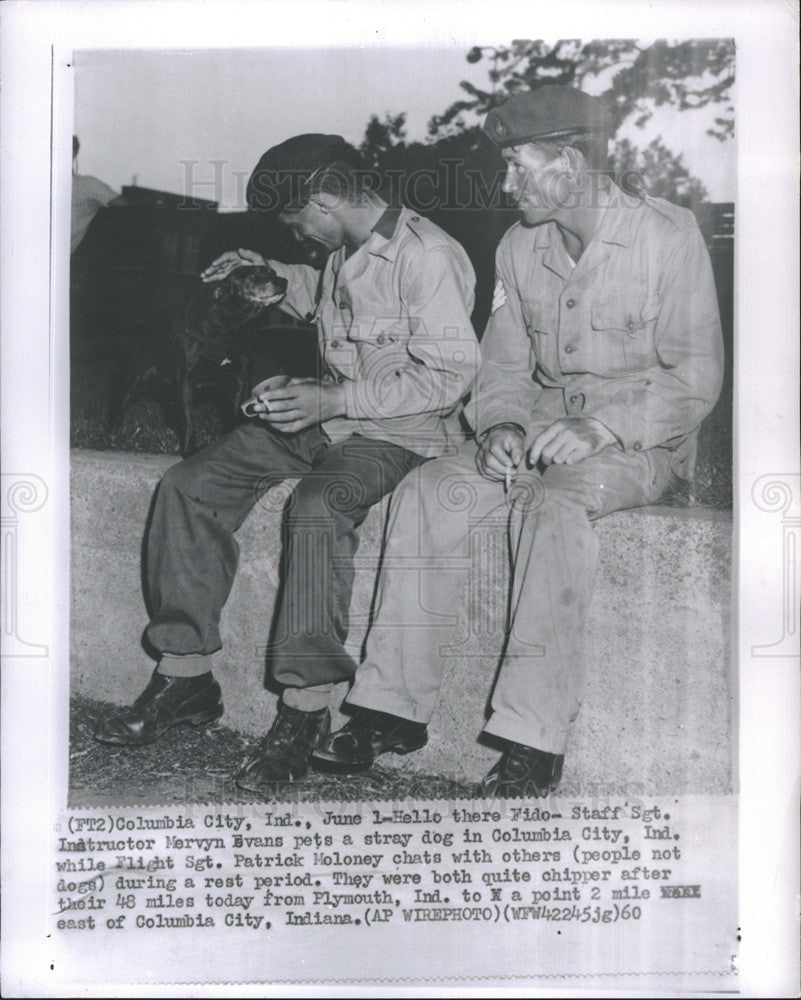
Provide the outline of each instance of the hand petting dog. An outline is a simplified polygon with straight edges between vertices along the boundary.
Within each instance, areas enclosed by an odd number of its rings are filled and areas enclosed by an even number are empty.
[[[199,275],[204,282],[221,281],[239,266],[264,266],[267,262],[259,253],[246,249],[240,249],[233,251],[227,251],[217,258]]]

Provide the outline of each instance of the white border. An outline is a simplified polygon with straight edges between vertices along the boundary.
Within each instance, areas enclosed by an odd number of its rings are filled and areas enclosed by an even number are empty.
[[[252,47],[256,39],[271,45],[433,45],[507,42],[512,37],[675,37],[734,36],[737,43],[737,99],[738,163],[736,310],[736,433],[737,533],[740,582],[736,605],[739,624],[741,752],[741,983],[744,996],[796,995],[798,984],[798,790],[799,687],[797,658],[752,660],[750,646],[776,638],[782,574],[774,545],[777,523],[749,502],[752,484],[759,474],[798,472],[798,94],[797,7],[779,0],[740,2],[608,2],[512,3],[372,2],[250,3],[243,0],[23,3],[0,4],[2,59],[2,179],[0,217],[2,332],[3,471],[38,475],[47,483],[51,497],[26,539],[21,583],[25,621],[36,622],[37,640],[51,646],[51,660],[3,660],[3,994],[36,995],[46,978],[39,946],[45,915],[45,870],[53,811],[65,788],[66,738],[63,705],[68,683],[67,622],[68,521],[66,275],[57,270],[50,299],[50,260],[66,260],[69,207],[62,190],[54,192],[55,231],[50,245],[51,43],[61,55],[75,47]],[[58,85],[55,122],[60,143],[71,128],[68,88]],[[258,995],[260,990],[238,987],[213,994]],[[50,311],[59,318],[50,352]],[[173,994],[198,995],[197,987]],[[160,995],[156,987],[137,995]]]

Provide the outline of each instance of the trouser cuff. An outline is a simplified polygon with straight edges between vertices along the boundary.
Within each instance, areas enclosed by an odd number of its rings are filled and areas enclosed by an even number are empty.
[[[407,720],[428,725],[429,718],[418,711],[411,703],[401,700],[396,700],[391,697],[383,696],[372,693],[357,692],[351,691],[346,700],[346,705],[357,708],[364,708],[387,713]]]
[[[191,677],[200,675],[212,671],[214,660],[213,655],[195,654],[180,655],[176,654],[163,653],[157,668],[158,673],[170,676]]]
[[[334,685],[330,683],[303,688],[293,687],[285,687],[282,694],[283,703],[287,706],[300,711],[309,712],[319,711],[328,707]]]
[[[567,731],[548,729],[534,723],[529,724],[519,719],[507,717],[494,712],[484,728],[485,732],[491,735],[549,753],[556,754],[565,754],[567,748],[568,736]]]

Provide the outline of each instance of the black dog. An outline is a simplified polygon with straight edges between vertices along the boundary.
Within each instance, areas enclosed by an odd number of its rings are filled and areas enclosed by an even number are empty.
[[[171,322],[165,317],[156,325],[169,328],[169,336],[146,337],[149,356],[144,364],[130,366],[114,393],[110,410],[109,427],[118,427],[128,406],[155,382],[167,390],[167,401],[179,439],[179,452],[186,457],[196,449],[193,402],[196,390],[212,386],[222,390],[229,401],[231,422],[239,417],[239,405],[247,398],[251,384],[253,356],[257,346],[258,328],[256,321],[264,311],[284,295],[287,282],[268,265],[239,267],[223,280],[206,284],[198,279],[196,287],[178,308]]]

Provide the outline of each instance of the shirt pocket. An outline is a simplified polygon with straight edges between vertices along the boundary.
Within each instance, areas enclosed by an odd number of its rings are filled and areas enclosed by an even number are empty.
[[[408,322],[397,317],[389,317],[359,312],[354,317],[347,334],[347,343],[355,353],[355,377],[372,383],[378,406],[384,392],[392,390],[406,365],[412,363],[406,349],[409,339]]]
[[[384,317],[363,312],[354,315],[347,334],[348,339],[360,345],[369,346],[377,348],[385,348],[408,339],[409,333],[408,322],[398,317]]]
[[[644,370],[659,365],[655,344],[655,328],[659,310],[659,303],[656,296],[648,296],[642,288],[634,285],[594,301],[591,308],[591,323],[598,356],[605,358],[605,365],[611,373]]]

